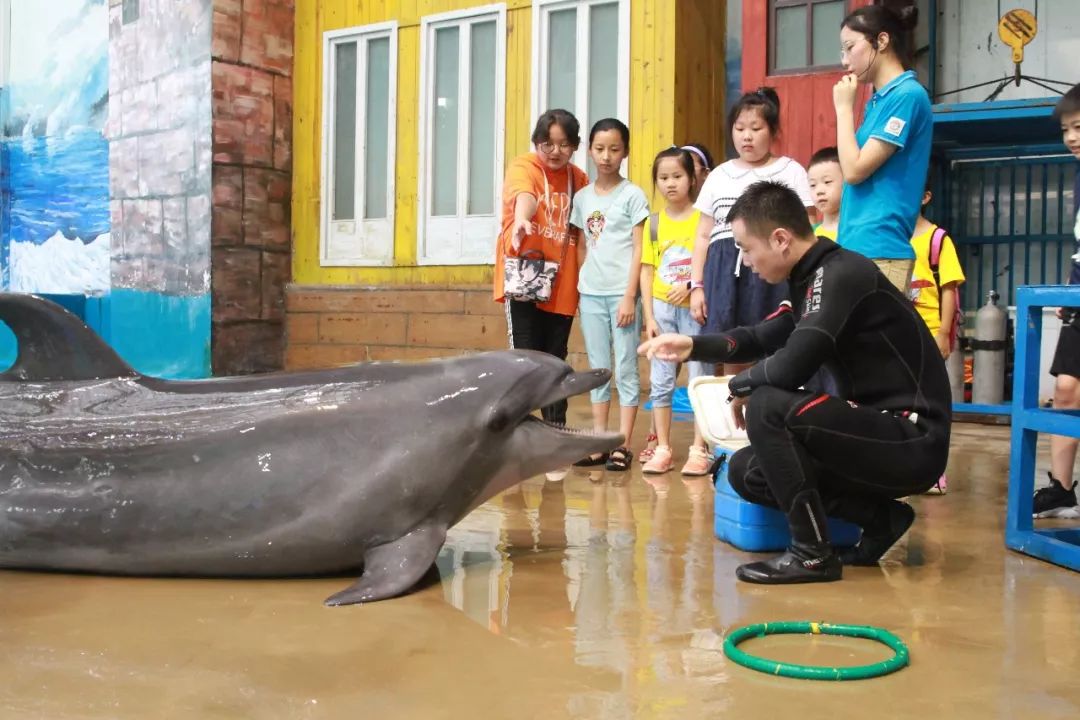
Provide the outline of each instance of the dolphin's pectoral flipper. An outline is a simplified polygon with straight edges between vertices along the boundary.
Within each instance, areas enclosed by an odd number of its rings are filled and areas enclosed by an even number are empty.
[[[427,524],[417,527],[406,535],[392,542],[369,549],[364,556],[364,570],[360,579],[346,589],[327,598],[325,605],[333,606],[378,601],[405,593],[419,581],[433,564],[446,538],[447,529],[445,525]]]

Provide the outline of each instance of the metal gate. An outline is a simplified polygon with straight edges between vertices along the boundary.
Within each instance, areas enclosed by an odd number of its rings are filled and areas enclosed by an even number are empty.
[[[1075,252],[1073,232],[1075,201],[1073,197],[1075,159],[1066,154],[1024,155],[1023,148],[1016,148],[1015,154],[1002,153],[996,157],[969,158],[953,156],[938,170],[935,186],[940,189],[940,212],[928,211],[931,219],[939,218],[954,240],[967,281],[963,287],[963,307],[970,312],[985,303],[989,290],[996,290],[1005,304],[1015,306],[1015,290],[1018,285],[1062,284],[1068,280],[1071,255]]]

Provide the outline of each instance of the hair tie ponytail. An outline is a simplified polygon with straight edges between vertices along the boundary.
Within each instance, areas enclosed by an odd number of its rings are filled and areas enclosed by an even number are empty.
[[[861,6],[847,15],[841,24],[841,28],[847,28],[864,36],[873,46],[882,33],[887,34],[889,38],[889,47],[895,54],[905,69],[910,69],[913,63],[914,45],[913,32],[918,20],[918,9],[912,0],[876,0],[873,4]]]

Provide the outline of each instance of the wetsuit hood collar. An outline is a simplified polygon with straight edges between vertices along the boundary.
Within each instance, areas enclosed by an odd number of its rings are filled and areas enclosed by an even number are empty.
[[[792,269],[789,278],[792,283],[798,283],[806,279],[821,263],[827,255],[838,250],[840,246],[830,239],[818,237],[816,242],[803,256]]]

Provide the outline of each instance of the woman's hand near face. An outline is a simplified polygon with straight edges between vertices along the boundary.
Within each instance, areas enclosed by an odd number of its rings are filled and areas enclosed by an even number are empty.
[[[842,77],[833,87],[833,92],[834,106],[837,112],[844,111],[852,111],[854,107],[858,86],[858,79],[854,73],[848,73]]]

